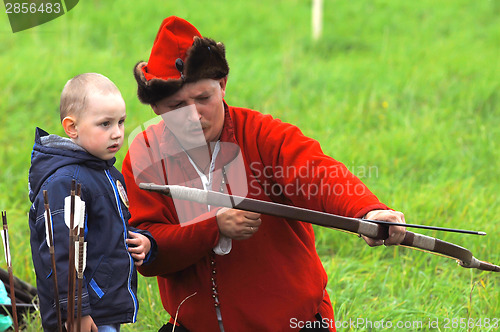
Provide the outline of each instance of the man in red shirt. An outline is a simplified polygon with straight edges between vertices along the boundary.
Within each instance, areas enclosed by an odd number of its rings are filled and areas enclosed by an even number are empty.
[[[327,277],[316,251],[312,225],[300,221],[172,199],[157,193],[139,190],[138,183],[178,184],[297,206],[352,217],[360,217],[404,223],[404,214],[389,209],[356,177],[341,163],[324,154],[318,142],[303,135],[297,127],[252,110],[227,105],[224,100],[229,71],[223,44],[204,37],[188,22],[177,17],[169,17],[163,21],[154,42],[149,61],[137,63],[134,73],[138,86],[138,97],[164,119],[150,126],[135,138],[124,161],[123,172],[128,189],[132,225],[150,231],[158,244],[158,256],[154,263],[138,268],[140,274],[157,277],[163,306],[172,317],[176,317],[177,331],[183,328],[189,331],[284,331],[302,329],[306,331],[335,331],[333,309],[326,289]],[[398,244],[404,239],[405,227],[391,225],[386,245]],[[379,245],[384,242],[365,238],[369,246]]]

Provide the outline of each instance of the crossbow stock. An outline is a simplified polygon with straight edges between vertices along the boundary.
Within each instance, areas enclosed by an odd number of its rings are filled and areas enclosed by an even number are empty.
[[[375,239],[387,240],[389,227],[387,224],[381,224],[374,221],[340,216],[323,212],[269,202],[211,191],[174,185],[160,185],[149,183],[140,183],[139,188],[164,194],[173,198],[187,200],[209,205],[231,208],[297,220],[313,224],[366,236]],[[486,271],[500,272],[500,266],[476,259],[468,249],[439,239],[407,231],[405,237],[400,246],[419,249],[455,259],[459,265],[465,268],[474,268]],[[484,235],[481,231],[476,233]]]

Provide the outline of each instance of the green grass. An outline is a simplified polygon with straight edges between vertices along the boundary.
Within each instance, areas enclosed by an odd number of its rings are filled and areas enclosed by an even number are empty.
[[[429,232],[424,233],[467,247],[477,258],[500,263],[498,216],[500,212],[500,8],[500,1],[408,1],[386,0],[364,1],[325,1],[324,34],[318,42],[311,41],[310,1],[299,0],[279,1],[108,1],[81,1],[70,13],[39,27],[12,35],[6,14],[0,15],[0,129],[0,209],[8,211],[15,274],[27,282],[35,283],[29,247],[27,177],[35,127],[40,127],[52,133],[63,134],[58,119],[58,99],[65,81],[78,73],[96,71],[110,77],[122,91],[128,109],[127,134],[154,114],[138,102],[132,68],[138,60],[147,60],[154,37],[162,19],[173,14],[187,18],[205,35],[225,42],[231,68],[226,99],[229,104],[254,108],[300,126],[304,133],[320,141],[325,152],[357,171],[366,166],[377,170],[360,176],[383,202],[405,213],[408,222],[487,231],[487,237]],[[394,331],[397,323],[415,322],[410,328],[400,330],[427,331],[495,331],[492,327],[452,328],[452,320],[469,319],[476,323],[500,317],[499,275],[460,268],[452,260],[404,248],[370,248],[355,236],[317,227],[317,247],[330,280],[328,286],[337,320],[392,321]],[[141,308],[137,324],[125,327],[124,331],[154,331],[168,318],[161,305],[155,279],[140,278],[139,293]],[[26,331],[38,331],[40,322],[35,314]],[[126,152],[124,148],[117,156],[119,169]],[[350,327],[341,331],[368,330]],[[439,320],[439,329],[429,323]]]

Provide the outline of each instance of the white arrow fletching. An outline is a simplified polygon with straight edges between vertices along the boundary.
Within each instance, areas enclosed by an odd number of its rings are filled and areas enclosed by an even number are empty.
[[[81,208],[79,217],[78,222],[79,229],[80,228],[84,228],[85,216],[85,203],[82,199],[81,201]],[[74,220],[77,221],[77,219]]]
[[[82,208],[81,205],[82,201],[79,196],[75,196],[75,206],[74,217],[73,228],[74,228],[79,225],[78,224],[80,220],[82,212]],[[65,210],[65,223],[68,228],[70,228],[71,203],[71,196],[69,196],[65,198],[64,210]]]
[[[83,242],[82,244],[83,246],[82,269],[80,272],[79,267],[80,255],[79,246],[80,244],[77,240],[75,243],[75,269],[78,273],[78,278],[83,278],[83,273],[86,267],[87,249],[87,242]]]
[[[47,213],[44,213],[45,222],[46,238],[46,243],[49,248],[50,246],[49,229],[49,220],[47,218]],[[49,209],[49,218],[51,218],[51,213]],[[50,231],[52,234],[53,235],[53,231],[51,228]],[[51,237],[53,238],[53,236]]]
[[[81,270],[82,274],[84,272],[86,268],[87,254],[87,242],[84,242],[83,245],[84,245],[83,258],[83,263],[82,272]]]
[[[4,247],[5,259],[8,267],[11,267],[11,258],[10,251],[9,238],[8,231],[9,230],[3,229],[1,233],[2,238]]]

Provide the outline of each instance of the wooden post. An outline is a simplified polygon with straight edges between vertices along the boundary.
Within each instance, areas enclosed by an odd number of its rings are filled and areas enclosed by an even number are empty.
[[[321,37],[322,33],[323,17],[323,0],[313,0],[312,7],[312,34],[313,40],[317,40]]]

